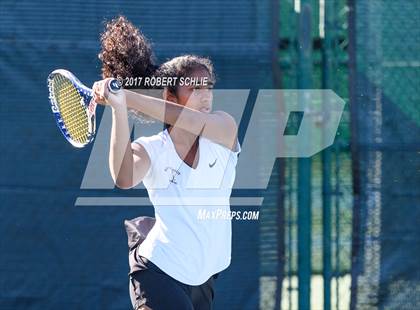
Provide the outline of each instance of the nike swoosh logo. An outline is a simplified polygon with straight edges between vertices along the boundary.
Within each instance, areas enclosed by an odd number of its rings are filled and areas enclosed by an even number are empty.
[[[214,162],[215,163],[210,164],[212,163],[209,163],[209,167],[211,168],[216,164],[217,160],[217,157]]]

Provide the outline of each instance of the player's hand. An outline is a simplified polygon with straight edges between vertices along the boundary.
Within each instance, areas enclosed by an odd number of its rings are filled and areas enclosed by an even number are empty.
[[[108,78],[103,80],[95,82],[92,87],[93,93],[93,100],[97,103],[103,105],[109,105],[114,108],[126,107],[126,100],[124,91],[120,91],[116,93],[111,93],[108,88],[108,83],[114,79]]]

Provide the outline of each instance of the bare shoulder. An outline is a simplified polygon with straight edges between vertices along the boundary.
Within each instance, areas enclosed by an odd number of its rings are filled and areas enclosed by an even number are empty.
[[[218,116],[219,117],[224,121],[225,121],[227,126],[234,126],[236,129],[237,125],[235,119],[229,114],[227,112],[223,111],[214,111],[213,114]]]
[[[217,122],[222,130],[223,130],[225,134],[231,137],[236,137],[237,131],[238,130],[236,121],[235,120],[231,115],[223,111],[214,111],[212,114],[218,119]]]
[[[234,150],[236,146],[237,132],[238,131],[237,124],[234,118],[229,114],[223,111],[214,111],[209,115],[210,121],[207,125],[211,122],[211,126],[206,126],[204,129],[203,135],[211,140],[228,148]]]

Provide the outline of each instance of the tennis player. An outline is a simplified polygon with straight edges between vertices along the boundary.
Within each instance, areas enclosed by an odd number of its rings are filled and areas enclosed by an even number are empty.
[[[213,66],[209,59],[191,55],[180,56],[166,62],[157,68],[154,63],[150,47],[142,34],[126,18],[121,17],[108,24],[107,29],[102,38],[103,48],[100,57],[104,64],[103,76],[117,75],[124,76],[124,70],[133,72],[133,67],[139,66],[138,72],[144,75],[173,78],[178,81],[187,77],[200,83],[183,84],[179,82],[165,87],[161,99],[147,96],[125,89],[116,94],[109,93],[106,86],[110,79],[106,79],[93,83],[94,99],[97,103],[109,105],[112,109],[112,128],[111,132],[109,162],[112,177],[118,188],[129,189],[143,181],[155,211],[155,222],[144,241],[138,245],[135,252],[136,260],[130,267],[130,296],[134,309],[166,310],[171,309],[211,309],[214,295],[213,282],[216,275],[229,266],[231,258],[231,217],[216,218],[215,214],[226,214],[230,211],[229,200],[235,177],[235,169],[240,148],[237,138],[237,125],[230,115],[222,111],[213,111],[212,106],[213,99],[212,88],[215,81]],[[131,143],[128,121],[127,109],[134,109],[165,123],[164,131],[148,137],[141,136]],[[200,219],[200,214],[213,214],[212,218]],[[131,59],[126,59],[123,55],[130,55]],[[118,46],[113,52],[112,45]]]

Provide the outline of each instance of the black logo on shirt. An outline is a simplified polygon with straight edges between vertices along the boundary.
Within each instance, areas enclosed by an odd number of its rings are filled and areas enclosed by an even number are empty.
[[[177,184],[175,177],[181,174],[180,173],[178,170],[171,167],[166,167],[164,170],[166,173],[169,169],[171,173],[171,178],[168,180],[172,183]]]
[[[209,163],[209,167],[211,168],[216,164],[217,160],[217,157],[213,163]]]

